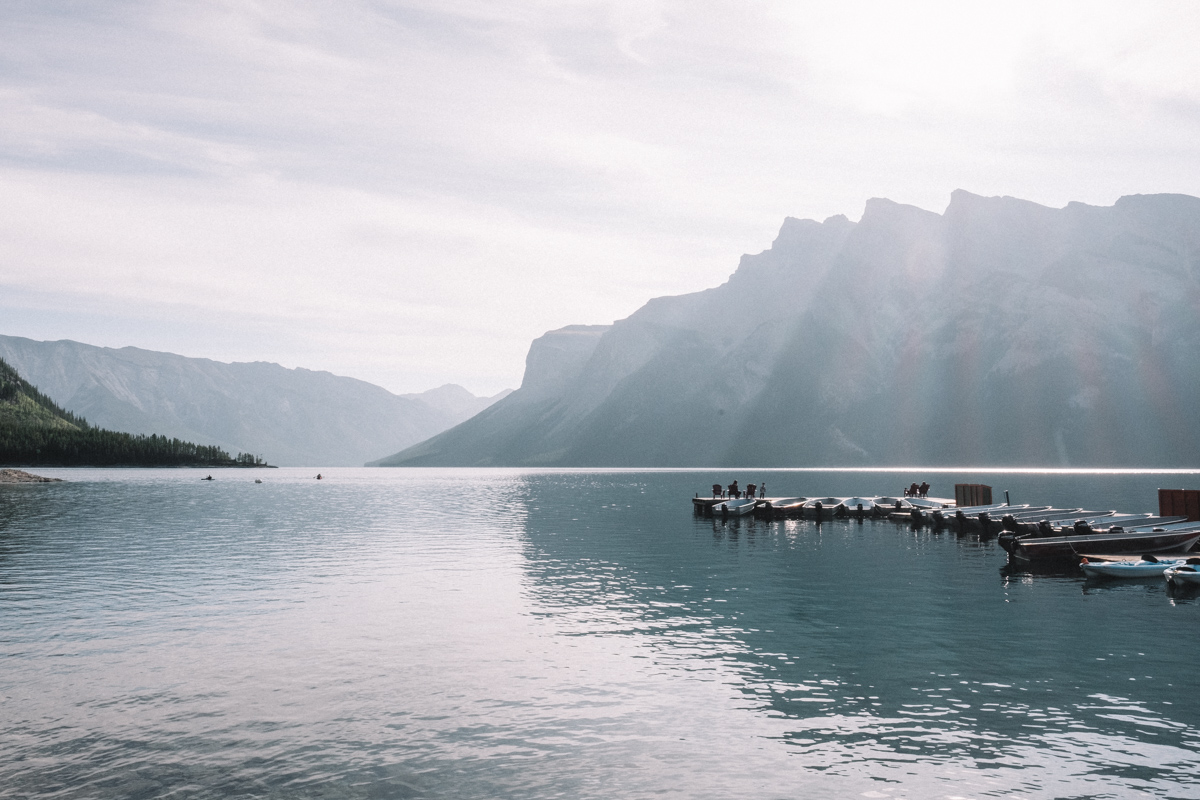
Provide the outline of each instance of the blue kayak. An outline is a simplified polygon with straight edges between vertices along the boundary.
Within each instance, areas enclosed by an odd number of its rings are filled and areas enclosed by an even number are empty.
[[[1183,557],[1175,558],[1157,558],[1153,556],[1145,556],[1137,561],[1088,561],[1085,557],[1081,562],[1080,566],[1088,577],[1098,577],[1114,579],[1125,578],[1137,578],[1163,576],[1167,569],[1185,565],[1187,559]]]

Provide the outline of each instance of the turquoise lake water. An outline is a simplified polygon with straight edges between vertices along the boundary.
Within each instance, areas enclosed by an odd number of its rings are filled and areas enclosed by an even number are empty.
[[[715,482],[767,482],[770,495],[878,495],[927,478],[938,496],[952,495],[954,482],[988,483],[1017,502],[1153,512],[1158,488],[1199,488],[1200,474],[819,471],[719,471],[321,470],[284,469],[204,473],[190,470],[42,470],[68,483],[0,488],[0,798],[645,798],[983,798],[1200,798],[1200,597],[1157,580],[1092,584],[1070,570],[1046,574],[1010,571],[996,542],[880,522],[728,521],[692,516],[690,497]]]

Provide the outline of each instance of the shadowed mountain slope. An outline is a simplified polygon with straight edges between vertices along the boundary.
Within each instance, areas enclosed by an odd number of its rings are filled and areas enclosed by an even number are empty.
[[[612,327],[554,331],[532,343],[523,387],[476,418],[378,463],[389,465],[759,466],[953,464],[1080,466],[1194,466],[1200,462],[1200,357],[1200,199],[1181,195],[1129,196],[1106,208],[1073,203],[1059,210],[1012,198],[985,198],[957,190],[943,215],[883,200],[870,200],[858,224],[837,216],[822,223],[787,219],[770,250],[746,257],[725,285],[693,294],[656,299]],[[546,351],[570,335],[587,339],[566,357],[547,358]]]
[[[372,457],[421,441],[473,415],[497,398],[476,398],[464,389],[451,384],[422,394],[399,396],[369,383],[324,372],[288,368],[264,362],[230,364],[134,348],[102,348],[70,341],[42,342],[0,335],[0,356],[55,402],[101,427],[133,433],[157,433],[188,440],[213,442],[233,452],[252,452],[278,465],[359,466]]]

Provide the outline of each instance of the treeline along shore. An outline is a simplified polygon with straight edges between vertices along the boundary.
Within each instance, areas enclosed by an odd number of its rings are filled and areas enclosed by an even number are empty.
[[[263,467],[268,465],[259,457],[246,453],[233,456],[218,446],[201,445],[167,436],[122,433],[91,426],[86,420],[60,407],[26,381],[7,363],[0,359],[0,465],[23,466],[146,466]]]

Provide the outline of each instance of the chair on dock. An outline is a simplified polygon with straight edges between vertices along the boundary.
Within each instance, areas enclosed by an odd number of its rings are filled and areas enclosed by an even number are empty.
[[[714,483],[712,486],[712,496],[714,499],[722,497],[723,490],[722,485],[718,483]]]

